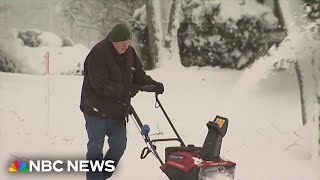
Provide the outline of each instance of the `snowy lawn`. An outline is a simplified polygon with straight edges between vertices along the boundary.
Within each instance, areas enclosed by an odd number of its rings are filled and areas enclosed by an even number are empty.
[[[206,123],[218,115],[229,117],[229,128],[223,143],[221,155],[237,163],[235,180],[318,180],[317,168],[319,163],[310,160],[311,137],[301,129],[301,121],[300,102],[296,76],[292,70],[279,72],[259,81],[251,87],[245,86],[250,79],[241,79],[243,72],[239,71],[222,70],[217,68],[191,68],[171,69],[162,68],[147,72],[155,79],[165,84],[165,93],[159,96],[160,100],[186,144],[194,144],[201,147],[207,132]],[[85,179],[85,173],[71,174],[45,173],[41,174],[15,175],[8,172],[9,165],[14,159],[21,158],[81,159],[85,158],[87,136],[84,126],[84,119],[79,109],[80,95],[82,80],[82,76],[69,76],[55,75],[49,76],[0,73],[0,115],[1,119],[0,134],[0,143],[1,151],[0,155],[1,167],[0,179],[6,180],[23,179],[58,179]],[[167,179],[164,173],[159,169],[160,163],[150,154],[144,161],[139,158],[141,150],[145,145],[132,119],[128,125],[128,146],[125,154],[113,179],[117,180],[128,179],[152,179],[163,180]],[[155,101],[154,94],[141,92],[133,100],[133,104],[142,121],[151,127],[152,138],[172,137],[173,134],[160,110],[154,108]],[[163,143],[158,145],[158,152],[163,158],[164,154],[164,147],[179,144],[175,143]]]

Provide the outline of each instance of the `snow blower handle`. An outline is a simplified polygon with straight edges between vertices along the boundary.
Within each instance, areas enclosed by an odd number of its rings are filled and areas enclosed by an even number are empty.
[[[153,147],[149,148],[151,147],[145,147],[142,151],[140,155],[140,159],[145,159],[151,151],[151,153],[153,152],[149,149],[153,149],[152,150],[156,151],[156,146],[154,145],[149,145]],[[162,162],[161,160],[160,162]]]
[[[154,92],[154,91],[156,87],[156,85],[145,85],[143,86],[139,86],[139,90],[141,91],[148,92]]]
[[[152,151],[147,147],[145,147],[142,151],[140,155],[140,159],[143,159],[147,157],[147,155]]]

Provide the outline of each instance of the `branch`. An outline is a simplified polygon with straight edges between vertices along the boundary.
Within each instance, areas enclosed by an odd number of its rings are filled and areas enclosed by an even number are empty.
[[[101,10],[93,21],[94,22],[102,22],[106,19],[108,18],[108,9],[104,8],[105,9]]]
[[[0,108],[0,111],[5,111],[9,112],[13,114],[17,117],[19,121],[23,122],[25,120],[14,110],[9,110],[11,109],[7,110],[3,108]]]
[[[126,19],[125,19],[121,17],[118,17],[113,20],[110,21],[117,22],[126,22]]]
[[[70,13],[71,15],[77,25],[83,28],[91,29],[96,31],[100,32],[100,31],[97,27],[93,26],[83,23],[81,23],[81,21],[75,16],[77,15],[74,15],[71,11]]]
[[[129,14],[129,15],[133,15],[134,14],[127,9],[121,7],[117,5],[115,5],[111,7],[119,9],[121,10]]]
[[[10,112],[14,114],[19,120],[20,122],[21,120],[21,122],[25,120],[22,118],[21,117],[16,111],[12,110],[8,110],[8,112]]]
[[[298,143],[302,138],[303,140],[303,137],[299,135],[298,134],[295,130],[294,132],[294,135],[296,135],[296,137],[300,138],[298,139],[291,144],[286,147],[285,150],[287,150],[292,147],[297,146],[300,144]]]
[[[290,149],[291,147],[298,146],[298,143],[297,142],[299,141],[295,141],[294,143],[290,145],[285,148],[286,151]]]
[[[286,135],[290,132],[283,132],[279,129],[281,128],[276,127],[272,122],[269,122],[272,126],[274,128],[281,134],[284,135]]]

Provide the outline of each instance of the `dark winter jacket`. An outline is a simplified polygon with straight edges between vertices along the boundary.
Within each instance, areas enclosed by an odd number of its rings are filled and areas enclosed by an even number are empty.
[[[84,64],[84,76],[81,94],[81,99],[80,108],[83,113],[93,115],[124,121],[127,104],[130,103],[126,90],[129,84],[146,85],[155,84],[155,81],[144,72],[142,64],[135,51],[131,46],[121,55],[117,52],[112,43],[107,38],[94,46],[86,58]]]

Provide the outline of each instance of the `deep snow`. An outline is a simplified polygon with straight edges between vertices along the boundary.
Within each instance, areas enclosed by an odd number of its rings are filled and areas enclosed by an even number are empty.
[[[237,162],[236,180],[274,179],[285,180],[318,179],[315,162],[309,160],[310,156],[309,147],[303,141],[309,142],[311,137],[304,137],[304,133],[299,131],[301,124],[299,97],[296,78],[290,71],[282,71],[260,81],[255,88],[243,87],[241,93],[234,92],[240,87],[235,87],[243,72],[210,68],[183,68],[175,70],[159,69],[148,72],[151,76],[165,84],[166,89],[164,94],[159,97],[166,110],[186,144],[202,145],[207,132],[205,124],[217,115],[226,116],[230,119],[229,129],[223,143],[221,155],[227,158]],[[1,122],[0,134],[2,151],[1,156],[2,165],[3,172],[8,172],[9,162],[17,158],[33,158],[37,157],[54,158],[84,158],[87,140],[84,127],[84,120],[78,106],[82,80],[81,76],[68,76],[56,75],[48,76],[1,73],[0,95],[2,99],[0,104]],[[159,168],[159,162],[151,155],[144,160],[139,159],[140,152],[145,145],[134,123],[130,121],[128,125],[128,147],[118,170],[113,179],[167,179]],[[155,99],[153,93],[140,93],[133,99],[133,104],[143,122],[151,127],[151,137],[172,137],[173,134],[160,111],[154,108]],[[23,176],[24,179],[51,179],[55,179],[57,175],[62,179],[75,179],[84,178],[84,173],[74,175],[58,174],[31,174]],[[46,99],[48,80],[50,81],[49,96],[50,110],[48,120]],[[1,179],[18,179],[23,178],[7,173],[1,173]],[[158,144],[159,153],[164,156],[164,146],[178,145],[177,143]]]

